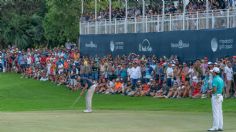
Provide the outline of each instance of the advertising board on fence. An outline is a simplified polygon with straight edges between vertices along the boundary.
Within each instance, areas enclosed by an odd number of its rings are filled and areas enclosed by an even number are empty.
[[[163,32],[155,33],[144,33],[128,34],[90,35],[80,35],[80,50],[82,55],[88,55],[95,56],[93,55],[103,56],[108,54],[119,55],[134,53],[148,55],[152,55],[154,54],[160,57],[163,56],[177,55],[183,60],[192,60],[206,56],[207,56],[212,60],[229,55],[236,55],[236,28],[231,29],[213,30],[184,31]]]

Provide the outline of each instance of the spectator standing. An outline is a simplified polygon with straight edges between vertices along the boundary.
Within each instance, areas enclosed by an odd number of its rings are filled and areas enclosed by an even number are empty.
[[[201,63],[202,76],[203,74],[202,79],[206,76],[207,72],[208,64],[208,58],[206,57],[205,56],[202,64]]]
[[[103,60],[102,60],[99,67],[100,71],[100,76],[105,76],[105,65]]]
[[[1,58],[2,56],[1,61],[0,63],[2,64],[2,71],[5,72],[6,70],[6,54],[4,49],[1,53],[0,51],[1,55],[0,54]]]
[[[74,64],[71,69],[70,67],[70,88],[74,91],[78,90],[77,89],[77,79],[79,71],[78,70]]]
[[[152,77],[151,74],[152,76],[153,68],[149,65],[151,64],[147,63],[145,68],[145,72],[144,79],[145,77],[145,82],[148,83]]]
[[[171,63],[169,63],[167,68],[166,71],[166,77],[167,85],[170,89],[171,88],[173,83],[172,82],[174,75],[174,71],[172,67]]]
[[[127,75],[128,77],[127,73],[127,69],[125,65],[123,64],[120,72],[120,76],[123,81],[124,79],[125,84],[127,81]]]
[[[85,59],[84,66],[84,74],[85,78],[89,78],[90,77],[92,70],[91,72],[91,67],[90,63],[86,60]]]
[[[18,63],[20,66],[20,72],[24,72],[24,70],[26,63],[23,56],[21,52],[19,52],[18,59]]]
[[[134,63],[132,68],[131,69],[130,74],[131,82],[133,86],[136,85],[137,81],[141,78],[141,68],[139,66],[138,67],[136,63]]]
[[[80,75],[81,77],[85,77],[84,73],[85,75],[85,67],[83,63],[81,64],[79,70],[80,68]]]
[[[98,66],[96,62],[92,63],[92,79],[97,81],[98,79],[99,70]]]
[[[127,69],[128,79],[129,81],[130,79],[131,73],[132,65],[130,62]]]
[[[233,71],[232,66],[230,62],[227,62],[227,63],[224,69],[224,74],[226,85],[226,96],[227,98],[230,97],[230,91],[233,79]]]
[[[192,84],[193,77],[194,75],[194,71],[193,64],[190,64],[190,67],[188,71],[188,76],[190,84]]]

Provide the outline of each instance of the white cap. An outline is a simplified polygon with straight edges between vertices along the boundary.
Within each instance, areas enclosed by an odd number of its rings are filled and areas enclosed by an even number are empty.
[[[193,78],[193,82],[194,82],[198,83],[198,79],[197,76],[194,76]]]
[[[213,70],[213,72],[218,73],[220,73],[220,69],[218,67],[214,67]]]
[[[193,80],[197,80],[198,79],[197,76],[193,76]]]
[[[208,65],[212,65],[212,62],[208,62]]]

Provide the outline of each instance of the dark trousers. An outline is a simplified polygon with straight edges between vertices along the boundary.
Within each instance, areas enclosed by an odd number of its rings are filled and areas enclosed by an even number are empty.
[[[167,85],[170,89],[172,86],[172,78],[167,78]]]

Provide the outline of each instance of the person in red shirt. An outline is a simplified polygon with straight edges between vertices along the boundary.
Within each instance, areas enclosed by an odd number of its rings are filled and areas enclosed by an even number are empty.
[[[47,58],[44,54],[40,59],[40,63],[44,68],[46,65],[46,60]]]
[[[143,83],[141,92],[140,96],[145,96],[149,93],[150,89],[150,84],[152,83],[149,82],[144,84]]]
[[[70,57],[73,61],[75,58],[75,53],[73,48],[70,53]]]
[[[201,81],[197,82],[193,82],[192,86],[194,89],[192,94],[192,98],[200,98],[201,96],[201,84],[202,86]]]
[[[65,71],[69,71],[69,66],[70,60],[66,60],[68,61],[64,61],[64,67]]]

